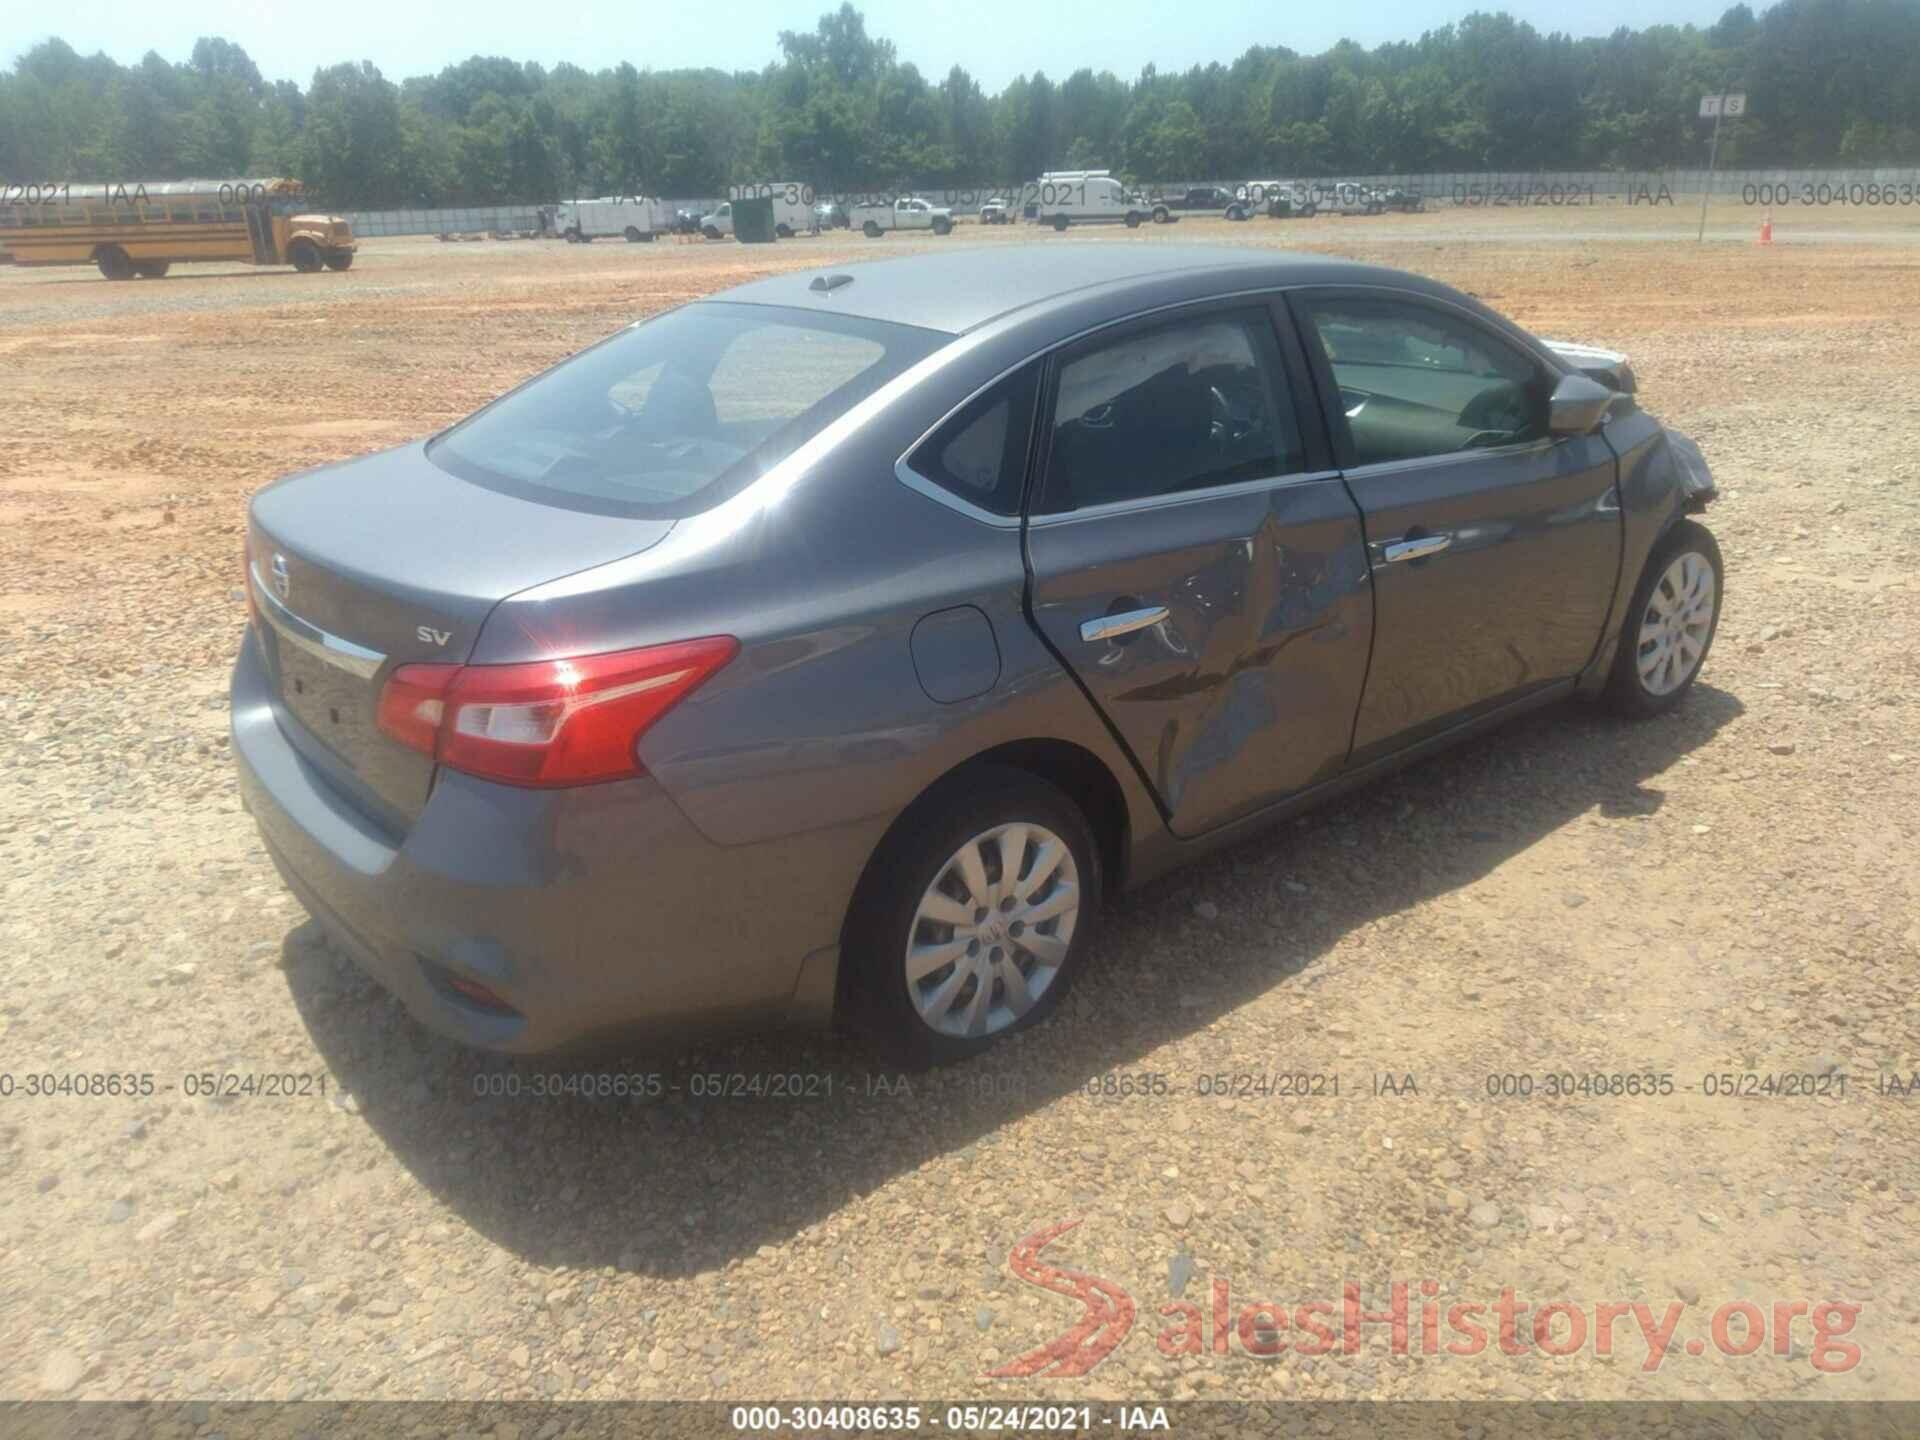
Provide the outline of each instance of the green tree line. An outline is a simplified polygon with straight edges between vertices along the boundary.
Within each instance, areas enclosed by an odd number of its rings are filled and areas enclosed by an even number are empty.
[[[1738,3],[1710,28],[1659,26],[1585,39],[1542,33],[1504,13],[1477,13],[1411,41],[1366,48],[1344,41],[1318,56],[1256,46],[1234,60],[1163,73],[1150,63],[1132,80],[1084,68],[1057,80],[1036,69],[991,95],[960,65],[929,79],[847,3],[806,31],[779,34],[780,59],[757,71],[550,68],[482,55],[396,84],[367,61],[319,67],[306,87],[266,79],[241,47],[218,37],[198,40],[184,64],[150,53],[132,67],[48,39],[0,74],[0,181],[103,181],[293,174],[338,208],[524,202],[603,194],[714,195],[741,181],[802,180],[831,191],[1021,180],[1048,169],[1104,166],[1145,181],[1496,169],[1653,169],[1703,163],[1706,133],[1696,117],[1701,94],[1745,88],[1750,111],[1723,131],[1720,162],[1729,167],[1920,162],[1920,0],[1785,0],[1760,14]]]

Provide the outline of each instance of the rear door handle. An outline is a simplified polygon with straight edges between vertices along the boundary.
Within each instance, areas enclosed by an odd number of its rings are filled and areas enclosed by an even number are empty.
[[[1093,643],[1114,639],[1157,625],[1169,618],[1170,612],[1167,606],[1154,606],[1107,615],[1083,622],[1079,628],[1083,641]]]
[[[1427,535],[1386,544],[1381,551],[1383,562],[1393,562],[1420,559],[1443,551],[1451,545],[1454,537],[1449,533]]]

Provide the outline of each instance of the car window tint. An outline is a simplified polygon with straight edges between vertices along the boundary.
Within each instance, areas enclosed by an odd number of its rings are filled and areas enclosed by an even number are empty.
[[[1536,440],[1547,435],[1549,379],[1544,368],[1524,353],[1463,318],[1414,302],[1309,298],[1306,307],[1336,382],[1357,465],[1400,461]]]
[[[749,483],[881,386],[947,342],[945,334],[895,324],[777,307],[702,302],[660,315],[572,358],[479,412],[432,442],[427,453],[442,467],[476,484],[542,502],[608,514],[668,517],[698,513]]]
[[[1304,468],[1303,449],[1290,411],[1277,403],[1282,383],[1271,319],[1257,310],[1181,321],[1126,336],[1073,356],[1061,365],[1055,398],[1044,509],[1056,512],[1292,473]]]
[[[762,325],[734,339],[719,356],[708,384],[717,421],[722,425],[782,422],[808,407],[823,394],[851,381],[885,355],[885,347],[873,338],[789,325]]]
[[[1015,515],[1021,507],[1039,368],[1032,365],[974,399],[918,447],[909,458],[909,467],[932,483],[973,504],[1000,514]]]

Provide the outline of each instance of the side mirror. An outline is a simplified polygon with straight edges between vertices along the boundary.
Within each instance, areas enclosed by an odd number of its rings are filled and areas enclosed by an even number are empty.
[[[1550,398],[1549,430],[1554,437],[1590,434],[1605,417],[1614,397],[1614,392],[1584,374],[1572,373],[1560,379]]]

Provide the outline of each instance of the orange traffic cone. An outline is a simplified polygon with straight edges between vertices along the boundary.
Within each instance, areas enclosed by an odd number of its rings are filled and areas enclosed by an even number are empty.
[[[1773,242],[1771,216],[1769,211],[1764,217],[1759,236],[1758,245],[1771,245]]]

